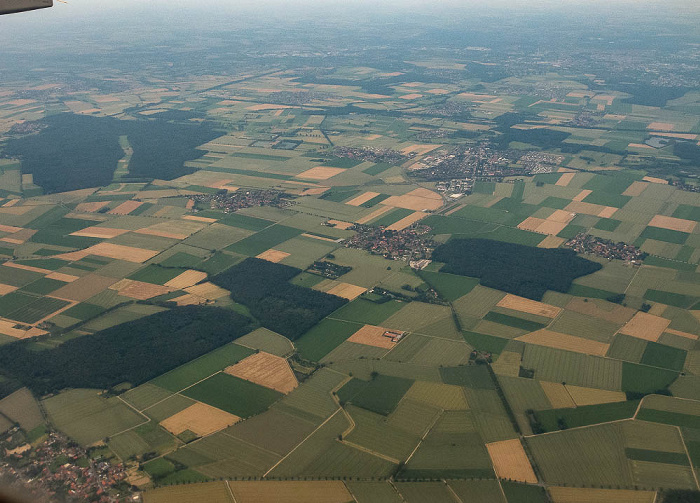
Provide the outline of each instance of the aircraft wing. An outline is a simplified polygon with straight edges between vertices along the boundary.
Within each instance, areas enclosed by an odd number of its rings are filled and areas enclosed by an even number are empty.
[[[0,0],[0,15],[8,14],[27,11],[51,7],[53,6],[53,0]]]

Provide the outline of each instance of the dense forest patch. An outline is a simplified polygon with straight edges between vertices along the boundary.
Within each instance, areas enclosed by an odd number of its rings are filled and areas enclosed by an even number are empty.
[[[539,301],[547,290],[552,290],[565,293],[569,290],[574,279],[594,272],[602,268],[600,264],[577,256],[573,250],[559,249],[542,249],[504,242],[482,239],[453,239],[436,248],[433,254],[433,260],[445,263],[440,272],[444,272],[479,278],[481,285]]]
[[[251,331],[255,326],[252,320],[235,312],[217,308],[188,306],[167,311],[112,327],[97,333],[70,340],[53,349],[42,351],[32,350],[29,343],[22,341],[0,347],[0,370],[9,377],[18,380],[39,395],[58,391],[65,388],[108,388],[124,382],[138,385],[226,344]]]
[[[156,178],[170,180],[196,171],[184,166],[184,162],[201,157],[204,153],[195,148],[217,137],[216,133],[208,123],[176,123],[161,119],[127,121],[108,117],[96,117],[64,113],[47,117],[37,123],[39,130],[36,134],[8,139],[3,148],[3,155],[22,159],[22,172],[34,174],[34,183],[42,187],[46,193],[60,192],[107,185],[111,182],[118,162],[126,155],[119,142],[119,136],[126,136],[133,150],[129,166],[129,177],[134,178]]]
[[[289,280],[302,272],[300,269],[255,258],[249,258],[211,279],[215,284],[230,291],[232,299],[247,306],[253,316],[257,318],[262,325],[293,340],[301,336],[322,319],[346,303],[347,299],[290,284]]]

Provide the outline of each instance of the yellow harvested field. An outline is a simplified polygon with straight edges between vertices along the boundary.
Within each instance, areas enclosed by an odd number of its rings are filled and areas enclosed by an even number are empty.
[[[605,207],[604,209],[599,212],[598,216],[602,218],[610,218],[617,212],[618,208],[612,207]]]
[[[646,181],[648,181],[647,182],[660,184],[664,185],[668,185],[668,181],[664,179],[654,177],[646,176],[641,180]]]
[[[256,258],[268,261],[274,263],[278,263],[290,255],[289,253],[273,249],[270,249],[256,256]]]
[[[583,201],[586,197],[592,193],[592,191],[587,189],[584,189],[571,200],[574,201]]]
[[[664,332],[671,334],[690,339],[694,340],[698,340],[699,337],[697,335],[672,329],[668,328]]]
[[[12,199],[2,205],[3,208],[11,207],[15,205],[20,202],[20,199]]]
[[[17,329],[17,322],[0,319],[0,333],[17,339],[25,339],[47,334],[47,332],[36,327],[32,327],[27,330]]]
[[[400,231],[409,227],[427,216],[427,214],[423,212],[418,211],[402,219],[387,227],[388,230]]]
[[[253,105],[245,108],[248,110],[255,111],[260,111],[273,110],[295,108],[291,106],[274,104],[260,104],[256,105]]]
[[[192,215],[184,215],[186,216],[182,216],[182,219],[206,223],[213,223],[217,221],[217,219]]]
[[[347,341],[386,349],[392,349],[398,344],[394,342],[388,337],[384,337],[383,335],[387,330],[386,328],[370,325],[365,325],[352,335]]]
[[[70,283],[79,279],[80,279],[80,277],[62,273],[54,272],[52,273],[47,275],[46,278],[60,281]]]
[[[33,229],[23,229],[19,231],[9,235],[2,238],[2,242],[3,241],[15,244],[22,244],[29,240],[37,231]]]
[[[572,408],[576,406],[568,391],[564,385],[560,383],[541,381],[540,385],[548,399],[552,407],[556,409],[561,408]]]
[[[346,503],[355,501],[342,481],[312,481],[308,482],[302,481],[233,481],[228,483],[233,493],[236,503]]]
[[[339,220],[332,219],[328,221],[328,223],[339,229],[346,230],[352,227],[354,224],[350,222],[341,221]]]
[[[176,289],[182,289],[193,286],[207,278],[207,274],[203,272],[194,270],[188,270],[165,283],[165,286]]]
[[[645,149],[651,150],[655,150],[654,147],[648,146],[650,145],[635,143],[630,143],[629,142],[628,147],[632,148]]]
[[[375,197],[380,195],[380,193],[369,191],[360,195],[345,203],[352,206],[360,206],[367,202]]]
[[[160,253],[159,251],[138,248],[114,244],[103,242],[83,250],[84,256],[91,255],[95,255],[138,263],[142,263],[154,257]]]
[[[362,294],[367,290],[366,288],[347,283],[340,283],[327,291],[326,293],[340,297],[351,301],[358,297]]]
[[[546,220],[554,222],[559,222],[567,224],[576,217],[570,212],[564,211],[566,210],[557,209],[549,216],[548,216]]]
[[[302,236],[311,239],[321,240],[322,241],[336,243],[338,242],[338,239],[330,238],[307,233],[304,233],[300,235]]]
[[[12,262],[4,262],[3,265],[7,267],[18,269],[45,274],[49,274],[53,272],[53,271],[46,269],[30,266],[25,265]]]
[[[435,88],[437,89],[432,89],[427,91],[427,93],[438,95],[450,94],[450,91],[445,89]]]
[[[661,131],[667,131],[665,132],[671,131],[675,129],[675,125],[671,123],[657,122],[651,122],[647,127],[648,130]]]
[[[15,291],[20,288],[18,287],[4,284],[0,284],[0,296],[2,296]]]
[[[608,489],[584,488],[571,487],[548,487],[553,503],[655,503],[657,493],[653,491]]]
[[[501,479],[507,479],[534,484],[538,481],[520,440],[518,439],[507,440],[485,444],[487,449],[496,473],[497,477]]]
[[[134,231],[139,234],[156,236],[182,240],[198,232],[207,226],[204,224],[192,221],[167,221]]]
[[[606,207],[601,205],[577,201],[573,201],[573,202],[566,206],[565,209],[570,212],[587,214],[588,215],[598,216],[607,209]]]
[[[88,213],[96,212],[109,204],[109,201],[103,201],[99,202],[86,202],[78,204],[75,209],[76,212],[90,212]]]
[[[639,181],[635,181],[621,194],[624,196],[631,196],[633,197],[638,196],[649,186],[648,182]]]
[[[398,98],[405,100],[412,100],[417,99],[423,97],[423,95],[416,93],[412,93],[414,94],[409,94],[401,96]]]
[[[517,340],[532,344],[580,353],[599,356],[605,356],[609,348],[609,344],[604,343],[570,335],[542,329],[516,338]]]
[[[373,141],[378,139],[382,137],[382,135],[380,134],[373,134],[366,136],[364,139],[368,141]]]
[[[174,289],[164,286],[127,279],[122,279],[108,288],[118,291],[119,295],[132,298],[138,300],[147,300],[168,293]]]
[[[363,217],[357,220],[356,223],[361,224],[365,224],[386,213],[392,209],[393,207],[380,205],[380,207]]]
[[[15,233],[23,230],[23,228],[22,227],[18,227],[6,225],[0,225],[0,232]]]
[[[561,308],[511,294],[507,294],[502,300],[498,302],[497,306],[532,314],[552,318],[556,317],[561,312]]]
[[[90,274],[74,281],[52,292],[51,296],[62,299],[80,302],[84,301],[93,296],[101,292],[116,283],[119,279],[94,274]]]
[[[576,312],[615,323],[622,324],[626,323],[633,317],[636,312],[634,309],[625,307],[618,305],[610,306],[606,304],[605,307],[611,307],[610,310],[599,307],[598,303],[593,301],[585,302],[581,297],[575,297],[566,306],[567,310]]]
[[[323,186],[319,186],[317,187],[313,187],[305,189],[299,194],[300,196],[315,195],[320,195],[324,193],[328,190],[329,190],[329,187]]]
[[[171,302],[175,302],[177,306],[200,305],[208,303],[207,299],[190,294],[185,294],[181,296],[171,299]]]
[[[301,178],[313,180],[326,180],[330,178],[346,171],[346,169],[320,166],[315,167],[296,175],[297,178]]]
[[[600,404],[621,402],[626,401],[626,396],[624,392],[618,391],[613,391],[591,388],[568,385],[565,385],[566,389],[577,406],[595,405]]]
[[[677,133],[659,132],[655,132],[654,135],[663,137],[681,139],[694,141],[699,139],[699,135],[695,134],[683,133]]]
[[[88,237],[104,239],[110,239],[129,232],[127,229],[116,229],[112,228],[92,226],[72,233],[69,235],[75,236]]]
[[[261,351],[246,358],[236,364],[225,369],[225,373],[283,393],[287,394],[293,390],[298,386],[298,382],[287,360],[278,356]]]
[[[653,342],[657,341],[670,324],[670,320],[638,311],[632,319],[619,330],[619,333],[632,336],[641,339]]]
[[[698,224],[693,221],[660,215],[655,215],[649,223],[649,226],[657,227],[681,232],[692,233]]]
[[[201,297],[208,300],[215,300],[229,295],[230,292],[210,282],[206,282],[184,289],[187,293]]]
[[[555,236],[561,232],[568,224],[566,223],[553,221],[549,220],[544,220],[546,221],[536,228],[535,232],[542,234],[553,235]]]
[[[130,213],[139,207],[143,204],[143,202],[137,201],[125,201],[107,213],[115,215],[126,215]]]
[[[575,175],[575,173],[572,173],[568,172],[563,174],[562,175],[556,183],[555,185],[564,187],[568,186],[570,182],[571,182]]]
[[[416,145],[411,145],[402,149],[401,153],[405,155],[412,153],[415,153],[419,155],[423,155],[442,146],[438,144],[414,144]]]
[[[424,188],[419,188],[401,196],[392,196],[381,203],[387,206],[396,207],[417,211],[428,210],[436,210],[443,206],[443,200],[440,194]]]
[[[548,248],[546,249],[556,248],[560,247],[567,239],[551,235],[549,235],[542,241],[536,246],[539,248]]]
[[[22,206],[0,207],[0,214],[23,215],[29,211],[34,207],[28,204]]]
[[[545,223],[545,219],[538,218],[534,217],[528,217],[516,226],[522,230],[532,231],[536,231],[537,228]]]
[[[173,434],[178,435],[188,430],[199,436],[205,436],[221,430],[240,421],[240,417],[234,415],[214,407],[198,402],[191,406],[160,422],[161,426]]]

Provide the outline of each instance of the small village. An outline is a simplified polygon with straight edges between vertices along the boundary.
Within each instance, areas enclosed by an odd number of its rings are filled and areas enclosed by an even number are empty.
[[[416,261],[424,259],[429,259],[436,245],[429,236],[430,227],[418,225],[399,231],[389,230],[383,226],[376,227],[357,224],[350,228],[357,233],[344,241],[346,247],[365,250],[377,255],[381,255],[388,259]]]
[[[597,237],[584,233],[579,233],[573,238],[566,242],[565,246],[572,249],[578,253],[591,254],[611,260],[616,259],[631,263],[634,265],[640,265],[641,263],[648,254],[644,252],[632,245],[621,242],[617,242]]]
[[[389,164],[398,165],[416,156],[416,152],[409,152],[405,153],[394,150],[384,148],[368,147],[354,147],[338,146],[333,151],[333,155],[337,157],[358,160],[364,162],[384,163]]]
[[[229,191],[224,188],[213,194],[206,194],[196,195],[191,197],[195,207],[210,209],[222,210],[227,213],[231,213],[244,208],[266,206],[281,208],[290,207],[292,203],[287,195],[283,192],[271,189],[265,190],[243,190]]]
[[[93,457],[83,448],[60,433],[50,432],[45,435],[44,440],[33,446],[27,443],[23,433],[19,428],[15,427],[6,434],[2,441],[4,453],[0,469],[0,473],[20,493],[30,491],[33,501],[52,501],[107,503],[122,501],[140,502],[140,492],[132,493],[132,487],[127,481],[127,474],[122,463],[113,464],[100,456]],[[22,444],[12,449],[7,448],[17,443]]]

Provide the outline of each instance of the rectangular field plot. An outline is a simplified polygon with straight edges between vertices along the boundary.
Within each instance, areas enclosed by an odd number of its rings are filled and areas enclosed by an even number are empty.
[[[228,483],[237,503],[346,503],[354,499],[342,481],[312,481],[308,482],[296,481],[269,481],[251,482],[236,481]]]
[[[163,487],[147,491],[144,495],[144,503],[185,503],[199,501],[205,501],[208,503],[233,503],[225,481],[211,482],[200,484],[180,485]]]
[[[407,478],[493,478],[493,471],[488,453],[479,434],[475,432],[460,433],[439,431],[438,427],[427,435],[400,475]],[[465,455],[468,451],[469,455]]]
[[[156,378],[151,383],[176,393],[177,392],[228,367],[253,354],[254,350],[235,344],[228,344],[222,347]]]
[[[184,394],[189,397],[243,418],[249,417],[263,412],[273,403],[283,396],[281,393],[223,373],[219,373],[187,389]]]
[[[565,382],[572,385],[612,390],[620,390],[622,385],[622,362],[576,353],[549,348],[542,346],[527,345],[524,352],[522,366],[527,369],[534,369],[536,379],[554,382]]]
[[[230,251],[244,255],[252,256],[256,256],[277,245],[295,237],[303,233],[302,230],[280,225],[274,225],[229,246],[226,249]]]
[[[259,415],[237,424],[224,432],[229,435],[260,448],[283,455],[290,451],[307,437],[315,428],[317,424],[288,412],[282,407],[275,405],[265,412]]]
[[[583,429],[571,430],[547,435],[528,438],[527,442],[536,462],[540,469],[546,482],[557,485],[608,485],[630,487],[634,482],[624,453],[624,438],[621,427],[617,423]]]
[[[140,415],[116,397],[107,399],[100,396],[96,390],[83,390],[79,389],[65,392],[45,400],[43,404],[53,424],[79,443],[83,445],[87,445],[138,425],[146,422],[147,418]]]
[[[333,319],[325,319],[318,324],[301,337],[296,343],[297,349],[303,358],[317,362],[346,340],[362,326],[357,324]]]
[[[388,376],[379,374],[363,388],[358,394],[353,397],[352,402],[355,405],[380,414],[386,415],[392,412],[409,389],[413,384],[412,380]]]

